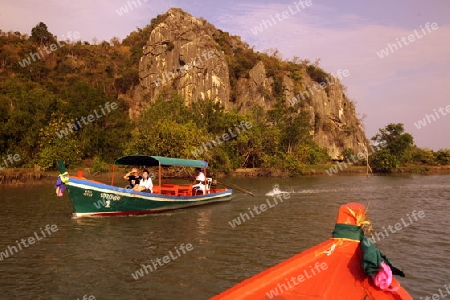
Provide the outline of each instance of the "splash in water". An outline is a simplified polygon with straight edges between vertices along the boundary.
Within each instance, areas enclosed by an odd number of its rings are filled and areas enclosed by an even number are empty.
[[[288,193],[290,192],[285,191],[281,191],[278,184],[276,184],[272,187],[274,188],[269,192],[264,195],[267,196],[274,196],[279,194]]]

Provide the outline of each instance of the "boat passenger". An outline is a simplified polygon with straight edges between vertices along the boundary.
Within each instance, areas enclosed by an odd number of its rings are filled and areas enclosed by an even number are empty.
[[[151,178],[148,170],[146,168],[144,171],[143,169],[142,177],[139,182],[133,189],[133,190],[141,192],[146,192],[153,193],[152,189],[153,189],[152,179]]]
[[[137,185],[138,185],[141,178],[140,174],[139,176],[139,171],[137,168],[133,168],[131,171],[126,174],[125,173],[124,179],[128,180],[130,184],[126,187],[132,189]]]
[[[200,168],[196,168],[195,170],[197,174],[195,180],[194,184],[192,187],[195,195],[196,193],[197,192],[195,191],[200,190],[205,194],[205,182],[206,178],[204,174],[201,170]]]

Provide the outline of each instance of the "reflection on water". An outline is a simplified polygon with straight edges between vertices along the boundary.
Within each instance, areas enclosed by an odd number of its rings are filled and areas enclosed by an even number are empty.
[[[197,231],[199,235],[206,235],[211,229],[211,219],[210,221],[211,215],[211,211],[200,211],[198,212],[197,225]]]
[[[255,193],[256,197],[236,192],[232,202],[197,207],[147,216],[71,219],[72,209],[67,197],[55,198],[52,184],[32,187],[0,187],[1,211],[0,252],[15,244],[17,240],[29,237],[47,224],[57,224],[58,231],[11,256],[0,261],[0,299],[74,299],[93,294],[97,299],[206,299],[261,271],[329,238],[331,234],[339,205],[353,201],[369,204],[369,214],[377,233],[404,220],[414,212],[423,211],[426,216],[377,241],[377,245],[398,266],[403,269],[407,277],[399,280],[415,299],[436,293],[449,281],[450,273],[446,257],[450,244],[448,233],[449,219],[445,213],[449,210],[450,190],[450,176],[375,176],[368,179],[363,176],[305,177],[294,179],[265,178],[259,179],[234,178],[229,181]],[[290,198],[234,228],[228,223],[252,207],[266,202],[274,185],[279,185],[279,190],[290,192]],[[154,259],[162,257],[183,243],[193,244],[193,249],[138,280],[133,279],[132,273]]]

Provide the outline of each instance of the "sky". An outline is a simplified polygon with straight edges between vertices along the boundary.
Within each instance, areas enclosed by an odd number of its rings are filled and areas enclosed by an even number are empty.
[[[297,57],[314,62],[320,58],[320,65],[324,70],[333,74],[347,70],[350,75],[340,80],[347,88],[347,96],[356,103],[358,117],[363,119],[366,135],[369,139],[389,123],[403,123],[406,131],[413,135],[416,146],[436,150],[444,148],[450,149],[450,94],[447,90],[447,81],[450,77],[450,0],[420,1],[416,0],[376,1],[344,0],[339,1],[325,0],[269,0],[249,1],[227,0],[216,1],[196,0],[187,1],[177,0],[155,1],[150,0],[0,0],[0,29],[4,31],[17,31],[30,34],[33,27],[42,21],[47,25],[50,32],[62,39],[77,31],[82,41],[108,40],[115,36],[122,39],[138,27],[142,28],[150,23],[151,19],[173,7],[178,7],[196,17],[203,17],[219,29],[239,36],[258,52],[276,48],[286,61]]]

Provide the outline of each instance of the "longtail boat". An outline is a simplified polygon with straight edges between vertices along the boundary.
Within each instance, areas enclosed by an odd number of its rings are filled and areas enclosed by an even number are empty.
[[[370,223],[366,216],[366,208],[361,204],[353,202],[340,207],[332,238],[258,274],[215,296],[210,299],[217,300],[264,299],[285,300],[298,299],[313,300],[317,299],[342,300],[409,300],[413,299],[408,293],[392,275],[405,276],[403,272],[395,267],[385,255],[378,250],[376,246],[364,237],[364,231]]]
[[[205,161],[142,155],[128,155],[115,160],[114,165],[158,167],[159,185],[154,185],[152,193],[135,191],[131,189],[113,186],[114,172],[110,184],[103,183],[84,178],[80,173],[76,176],[69,176],[64,164],[61,160],[57,161],[60,172],[57,183],[57,194],[62,195],[62,191],[67,189],[69,198],[72,204],[74,217],[132,215],[156,213],[176,209],[232,200],[232,189],[218,189],[211,186],[211,180],[207,178],[205,192],[193,189],[193,184],[186,185],[162,183],[162,166],[194,167],[202,169],[205,175],[208,165]]]

